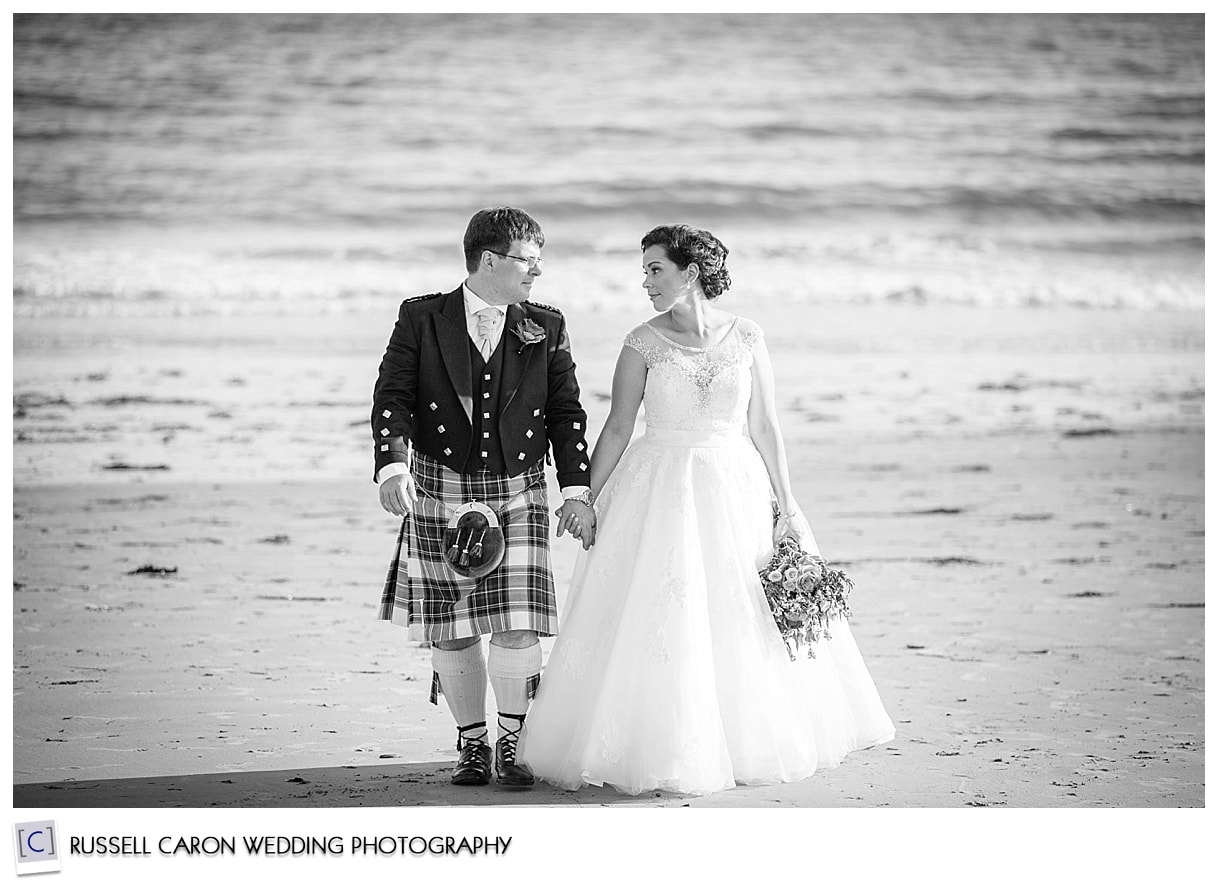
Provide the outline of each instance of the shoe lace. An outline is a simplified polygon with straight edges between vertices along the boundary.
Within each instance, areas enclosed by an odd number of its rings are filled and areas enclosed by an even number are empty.
[[[514,764],[516,760],[516,754],[519,736],[522,731],[525,717],[522,715],[499,713],[501,727],[504,729],[505,734],[497,740],[502,746],[502,755],[504,762]],[[506,719],[517,722],[516,728],[512,730],[502,721]]]
[[[488,746],[485,720],[465,726],[458,727],[457,746],[458,751],[463,751],[468,747],[477,745]],[[480,729],[484,730],[480,734],[472,736],[465,735],[465,732],[474,729]]]

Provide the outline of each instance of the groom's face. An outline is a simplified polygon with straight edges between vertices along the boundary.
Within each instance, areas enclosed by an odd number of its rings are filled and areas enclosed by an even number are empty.
[[[518,303],[529,299],[533,283],[542,273],[542,265],[535,263],[530,265],[530,259],[541,259],[541,249],[535,242],[516,240],[506,252],[509,257],[497,257],[492,276],[497,293],[504,303]]]

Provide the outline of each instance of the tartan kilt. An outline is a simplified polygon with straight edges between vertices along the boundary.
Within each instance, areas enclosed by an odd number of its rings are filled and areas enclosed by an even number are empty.
[[[457,473],[416,451],[412,455],[410,470],[419,492],[413,515],[403,519],[381,597],[378,618],[408,627],[411,638],[436,642],[513,630],[529,630],[551,637],[557,630],[556,596],[549,554],[550,515],[542,461],[516,477],[494,474],[484,469],[472,474]],[[443,535],[452,511],[470,500],[481,502],[497,512],[505,542],[505,555],[499,567],[480,579],[469,579],[452,572],[444,559]],[[463,599],[459,594],[473,588]]]

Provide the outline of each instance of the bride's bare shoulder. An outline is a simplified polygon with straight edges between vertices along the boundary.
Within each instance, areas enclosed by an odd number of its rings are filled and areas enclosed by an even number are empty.
[[[740,334],[746,336],[763,336],[764,332],[760,325],[756,322],[750,319],[740,316],[735,317],[736,327]]]
[[[639,339],[647,341],[653,341],[664,332],[663,327],[656,324],[656,319],[652,319],[636,326],[630,331],[628,336],[633,336]]]

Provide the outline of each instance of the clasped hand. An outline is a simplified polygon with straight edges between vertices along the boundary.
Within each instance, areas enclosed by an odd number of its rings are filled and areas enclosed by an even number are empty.
[[[567,499],[555,513],[558,522],[556,536],[561,536],[566,531],[581,542],[585,550],[589,549],[595,542],[596,524],[596,515],[593,507],[580,500],[574,499]]]
[[[595,543],[596,517],[594,508],[579,500],[569,499],[555,512],[558,522],[556,535],[561,536],[565,531],[582,542],[585,551]],[[417,502],[417,491],[411,476],[407,474],[398,474],[385,479],[379,486],[380,502],[385,511],[398,517],[410,516]]]

